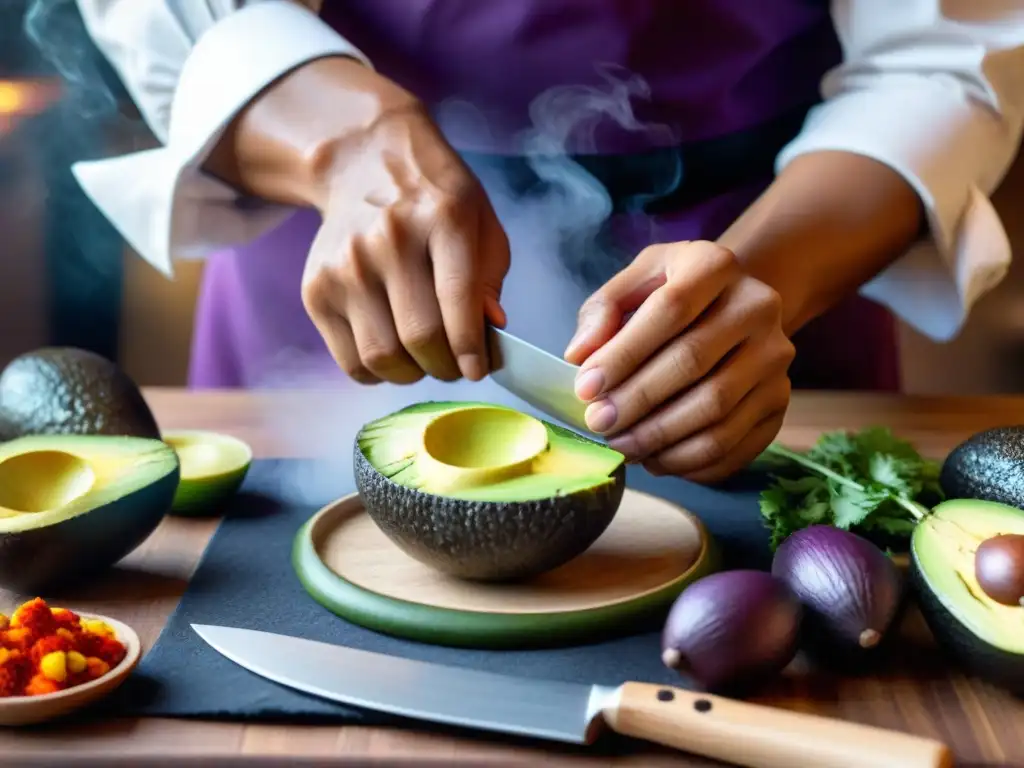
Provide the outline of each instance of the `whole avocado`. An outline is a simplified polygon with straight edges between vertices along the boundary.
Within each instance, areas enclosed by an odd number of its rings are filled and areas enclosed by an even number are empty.
[[[155,418],[136,383],[111,360],[90,351],[72,347],[47,347],[24,353],[10,362],[0,375],[0,439],[9,440],[28,435],[61,434],[117,435],[160,439],[161,435]]]
[[[986,430],[973,435],[959,445],[947,456],[940,473],[940,483],[947,497],[991,501],[1024,509],[1024,425],[1011,425]]]

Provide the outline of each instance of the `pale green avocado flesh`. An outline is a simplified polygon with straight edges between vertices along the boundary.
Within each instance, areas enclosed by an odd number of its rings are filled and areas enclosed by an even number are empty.
[[[0,535],[42,528],[68,520],[127,497],[172,475],[177,479],[179,464],[173,451],[157,439],[98,435],[39,435],[19,438],[0,445]]]
[[[253,455],[250,447],[244,442],[232,436],[204,430],[168,430],[163,433],[163,439],[178,455],[181,465],[181,477],[172,507],[172,513],[178,515],[203,515],[218,512],[227,501],[238,491],[251,465]]]
[[[912,552],[924,587],[948,614],[980,641],[1011,654],[1024,654],[1024,608],[1000,604],[988,597],[979,585],[975,576],[975,551],[983,541],[1001,534],[1024,534],[1024,511],[1000,503],[970,499],[956,499],[943,502],[918,524],[912,537]]]
[[[435,451],[435,458],[473,469],[482,469],[492,463],[497,465],[514,455],[523,441],[533,439],[536,420],[511,408],[484,403],[464,402],[429,402],[414,405],[371,422],[361,430],[357,442],[368,462],[383,475],[398,485],[426,493],[437,493],[450,498],[492,502],[523,502],[566,496],[580,491],[600,488],[614,482],[613,474],[624,463],[624,456],[613,449],[553,424],[540,421],[546,432],[546,446],[517,475],[493,480],[484,478],[472,485],[451,491],[441,489],[431,470],[434,465],[423,460],[426,430],[436,418],[464,410],[471,411],[471,417],[461,420],[465,428],[451,437],[442,454]]]

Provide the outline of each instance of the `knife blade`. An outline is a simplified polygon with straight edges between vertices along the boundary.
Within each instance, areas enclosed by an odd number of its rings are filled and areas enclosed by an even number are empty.
[[[493,326],[487,326],[488,348],[491,361],[490,377],[497,384],[535,408],[577,429],[591,435],[595,434],[587,426],[584,415],[587,405],[574,394],[575,380],[579,367],[568,362],[508,332]]]
[[[251,672],[286,687],[337,702],[417,720],[589,746],[606,726],[617,733],[751,768],[883,768],[944,768],[952,765],[952,754],[944,744],[929,738],[670,687],[634,682],[612,687],[523,678],[409,659],[257,630],[192,623],[193,630],[218,653]]]

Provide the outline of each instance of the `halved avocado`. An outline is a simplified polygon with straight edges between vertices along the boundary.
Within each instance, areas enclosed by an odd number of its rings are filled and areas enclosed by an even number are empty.
[[[85,579],[109,567],[136,548],[153,532],[170,508],[179,480],[179,462],[172,448],[158,439],[115,436],[77,435],[41,435],[18,438],[0,446],[0,586],[23,593],[38,593],[55,586]]]
[[[187,516],[200,516],[218,513],[226,502],[236,493],[244,480],[252,461],[253,455],[249,445],[233,436],[202,430],[169,430],[164,432],[163,440],[177,452],[181,466],[179,486],[172,507],[172,514]]]
[[[409,555],[441,571],[461,578],[492,581],[528,578],[560,566],[585,551],[606,529],[617,511],[625,489],[624,455],[591,439],[507,407],[485,403],[444,401],[416,404],[368,423],[361,429],[355,441],[354,470],[357,487],[369,515],[384,533]]]
[[[1002,503],[971,499],[953,499],[941,503],[915,527],[911,540],[912,574],[923,616],[940,646],[976,675],[1004,688],[1024,693],[1024,607],[1003,605],[990,598],[979,585],[975,575],[975,551],[983,541],[999,534],[1024,534],[1024,511]]]

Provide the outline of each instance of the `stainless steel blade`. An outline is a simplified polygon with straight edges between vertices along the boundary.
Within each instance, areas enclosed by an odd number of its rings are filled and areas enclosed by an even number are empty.
[[[575,379],[578,367],[501,329],[488,325],[488,340],[492,371],[490,375],[495,382],[530,405],[583,432],[593,434],[586,424],[585,417],[586,404],[577,398],[574,391]]]
[[[401,658],[268,632],[219,626],[192,624],[192,628],[215,650],[247,670],[278,683],[313,695],[355,706],[427,721],[580,744],[589,743],[593,738],[602,702],[615,695],[613,690],[595,686],[525,679]]]

